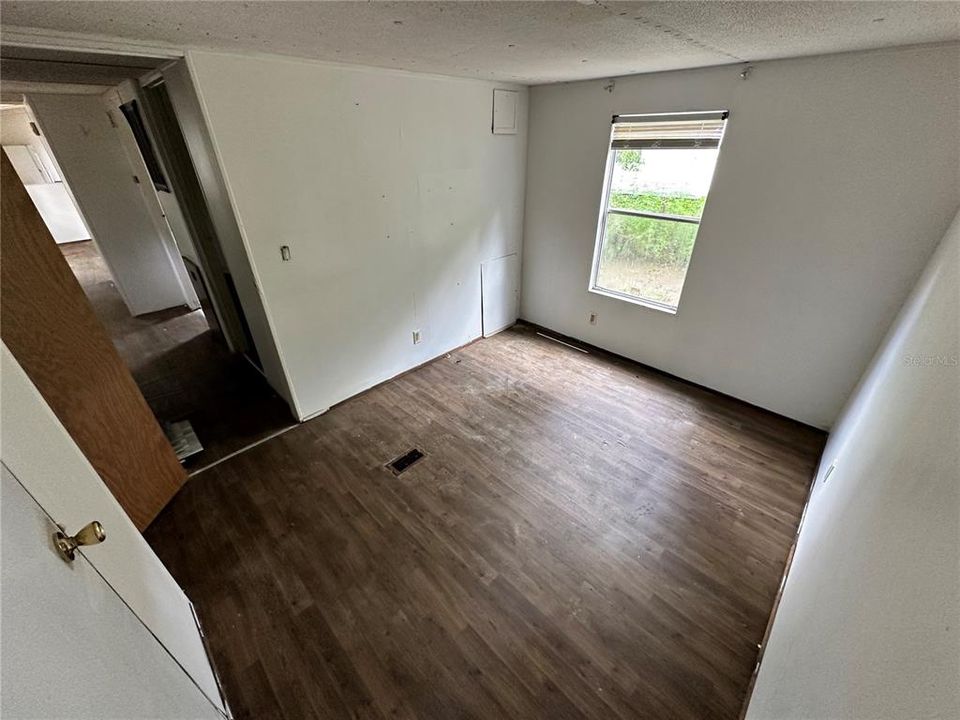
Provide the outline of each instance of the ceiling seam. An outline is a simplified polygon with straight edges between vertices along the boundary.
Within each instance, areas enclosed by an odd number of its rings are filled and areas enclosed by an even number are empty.
[[[690,36],[684,32],[667,24],[645,16],[640,13],[634,13],[633,19],[642,25],[672,36],[686,43],[719,55],[741,62],[750,62],[746,59],[706,43]],[[594,4],[610,14],[615,14],[619,17],[630,15],[625,11],[616,11],[601,0],[593,0]]]

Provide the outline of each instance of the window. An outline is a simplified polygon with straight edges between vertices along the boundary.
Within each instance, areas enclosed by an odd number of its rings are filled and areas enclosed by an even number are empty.
[[[727,115],[726,111],[692,113],[614,116],[603,201],[590,290],[671,312],[676,312],[718,155]]]

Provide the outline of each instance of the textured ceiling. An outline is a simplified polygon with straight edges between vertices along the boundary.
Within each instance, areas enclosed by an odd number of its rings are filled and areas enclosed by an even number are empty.
[[[4,26],[32,27],[162,43],[180,48],[199,47],[237,51],[257,51],[333,61],[534,84],[731,63],[960,39],[960,2],[619,2],[602,0],[577,2],[156,2],[100,2],[5,0],[0,6]]]

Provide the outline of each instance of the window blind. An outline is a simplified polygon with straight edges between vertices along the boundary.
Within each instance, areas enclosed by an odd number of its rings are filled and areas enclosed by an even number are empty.
[[[709,112],[645,115],[617,115],[613,117],[613,131],[611,147],[615,149],[674,148],[715,148],[719,146],[728,112],[724,111]]]

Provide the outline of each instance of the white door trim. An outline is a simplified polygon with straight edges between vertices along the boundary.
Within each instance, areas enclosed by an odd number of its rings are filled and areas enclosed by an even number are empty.
[[[0,42],[6,46],[10,46],[79,51],[103,54],[135,55],[140,57],[177,59],[183,57],[185,53],[182,49],[162,43],[130,40],[108,36],[94,35],[65,31],[17,26],[4,26],[0,32]]]

